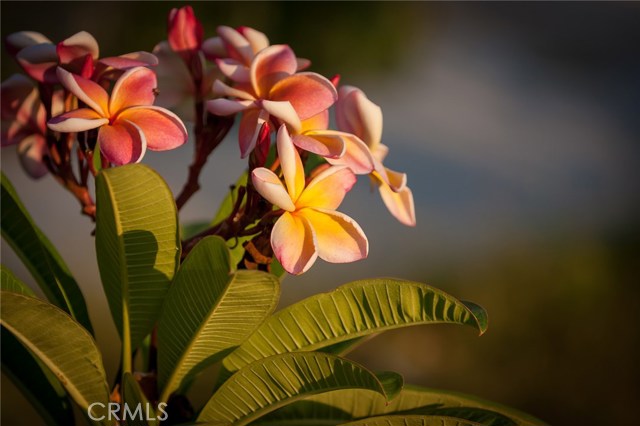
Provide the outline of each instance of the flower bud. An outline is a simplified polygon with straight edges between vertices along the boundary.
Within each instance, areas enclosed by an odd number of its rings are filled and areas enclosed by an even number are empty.
[[[201,48],[203,39],[203,30],[201,22],[197,19],[191,6],[186,6],[179,9],[172,9],[169,15],[168,24],[168,41],[171,47],[176,53],[180,54],[187,63],[190,64],[190,58],[195,52]]]

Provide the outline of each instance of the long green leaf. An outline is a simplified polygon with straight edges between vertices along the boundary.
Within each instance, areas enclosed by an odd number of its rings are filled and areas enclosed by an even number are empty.
[[[12,248],[28,269],[49,301],[70,314],[91,333],[93,332],[86,305],[83,295],[67,266],[53,245],[33,221],[9,180],[2,172],[1,183],[1,228],[2,236]]]
[[[257,361],[241,369],[222,385],[204,407],[198,418],[198,422],[227,422],[222,424],[239,426],[247,424],[269,412],[307,396],[340,389],[363,389],[376,392],[389,400],[401,387],[401,377],[393,373],[386,373],[380,378],[355,362],[327,354],[315,352],[300,352],[277,355]]]
[[[343,422],[376,416],[404,413],[427,415],[441,415],[461,418],[488,426],[532,426],[543,425],[544,422],[510,407],[461,393],[406,385],[398,397],[389,403],[384,398],[368,392],[352,391],[336,391],[313,396],[290,405],[268,415],[259,422],[259,426],[281,426],[297,424],[297,419],[305,418],[308,425],[337,425]]]
[[[468,324],[483,333],[487,325],[486,312],[476,305],[460,301],[439,290],[424,284],[394,279],[375,279],[346,284],[328,293],[316,295],[288,307],[274,314],[236,350],[223,360],[223,366],[231,373],[249,363],[270,355],[295,351],[306,351],[317,350],[356,338],[391,329],[413,325],[439,323]]]
[[[123,399],[125,403],[121,412],[120,417],[127,421],[126,426],[157,426],[159,422],[155,411],[142,391],[139,385],[130,372],[123,375]]]
[[[2,327],[1,335],[2,349],[2,370],[33,405],[46,423],[50,425],[57,425],[64,424],[70,426],[74,424],[74,419],[72,407],[65,391],[58,380],[45,365],[41,363],[22,344],[15,336]],[[8,269],[2,264],[1,271],[0,286],[1,290],[24,295],[30,297],[35,297],[35,294]]]
[[[274,309],[278,301],[280,291],[279,279],[264,272],[243,270],[232,273],[229,251],[224,240],[218,237],[207,237],[200,241],[193,249],[180,267],[168,294],[159,323],[158,332],[159,366],[159,385],[162,390],[160,401],[167,401],[171,393],[180,387],[181,383],[205,367],[220,359],[243,342]]]
[[[458,418],[443,416],[381,416],[383,417],[378,417],[360,420],[354,422],[346,423],[340,426],[482,426],[478,423]]]
[[[93,416],[97,418],[106,415],[106,406],[109,400],[108,387],[100,353],[91,335],[68,315],[53,305],[25,295],[2,291],[1,300],[1,324],[59,379],[71,398],[78,404],[84,413],[91,407]],[[104,404],[91,406],[94,402]]]
[[[151,330],[159,315],[164,298],[174,275],[180,254],[180,246],[177,222],[177,212],[172,194],[166,184],[158,174],[147,166],[136,164],[102,170],[96,179],[97,208],[96,225],[96,253],[102,281],[114,321],[123,340],[124,351],[131,353]]]

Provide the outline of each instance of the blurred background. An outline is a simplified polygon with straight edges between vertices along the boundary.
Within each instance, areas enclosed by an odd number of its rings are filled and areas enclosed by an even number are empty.
[[[640,3],[394,3],[197,2],[192,5],[204,25],[206,36],[214,36],[216,25],[248,25],[264,31],[273,43],[289,43],[299,56],[313,60],[312,70],[328,75],[341,74],[343,83],[359,86],[384,110],[384,141],[391,149],[386,165],[407,172],[416,203],[417,227],[407,228],[394,221],[365,178],[347,197],[341,210],[355,218],[367,233],[371,248],[369,259],[350,265],[316,264],[308,274],[284,280],[282,305],[359,278],[391,276],[425,282],[485,307],[490,314],[490,330],[481,338],[469,329],[451,326],[424,326],[389,332],[370,341],[351,355],[375,370],[399,370],[410,383],[471,393],[525,410],[552,424],[621,425],[638,423],[635,407],[640,399],[640,124]],[[166,14],[177,2],[1,2],[2,37],[17,30],[37,30],[57,42],[83,29],[92,33],[100,43],[102,57],[151,48],[166,37]],[[13,148],[2,149],[2,169],[11,179],[34,218],[60,250],[86,295],[109,376],[115,375],[119,345],[99,281],[89,220],[80,216],[78,204],[48,176],[36,183],[22,173]],[[230,185],[243,170],[235,136],[231,134],[208,163],[201,179],[204,189],[187,204],[180,217],[184,222],[210,219]],[[169,153],[148,153],[144,161],[161,172],[175,192],[181,188],[192,153],[190,144]],[[2,424],[40,424],[29,405],[3,375]],[[34,282],[3,240],[1,261],[27,282]],[[18,70],[6,51],[2,51],[2,81]],[[194,397],[203,402],[211,386],[207,382]]]

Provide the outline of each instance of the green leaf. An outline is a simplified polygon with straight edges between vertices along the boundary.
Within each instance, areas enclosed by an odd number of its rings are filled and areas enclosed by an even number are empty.
[[[382,416],[365,419],[343,424],[342,426],[480,426],[480,424],[467,420],[443,416]]]
[[[198,418],[198,422],[223,422],[222,424],[238,426],[245,425],[278,408],[308,396],[339,389],[363,389],[376,392],[388,400],[388,391],[395,392],[401,385],[392,380],[401,381],[400,375],[383,374],[382,381],[368,370],[354,362],[328,354],[313,352],[300,352],[277,355],[257,361],[241,369],[220,387],[204,407]]]
[[[58,380],[45,365],[41,363],[12,334],[2,327],[1,335],[2,349],[2,370],[33,405],[46,423],[50,425],[74,425],[74,419],[72,407],[65,391]],[[1,290],[19,294],[30,297],[35,297],[33,291],[17,278],[9,269],[1,265],[0,286]]]
[[[208,365],[219,360],[244,341],[264,320],[275,308],[280,294],[279,279],[264,272],[242,270],[232,273],[229,250],[221,238],[212,236],[202,239],[193,249],[180,267],[168,294],[159,323],[158,332],[159,367],[159,387],[163,389],[160,401],[167,401],[171,393],[180,387],[181,383]]]
[[[20,294],[2,291],[0,308],[1,316],[0,323],[41,362],[57,377],[70,396],[80,407],[85,414],[92,403],[100,403],[105,405],[92,405],[94,418],[106,415],[106,406],[109,400],[109,393],[101,357],[93,339],[89,333],[68,315],[56,307],[38,299]]]
[[[152,329],[160,313],[162,304],[180,257],[180,245],[177,221],[177,212],[173,197],[167,185],[157,173],[148,167],[140,164],[104,169],[96,178],[97,213],[96,220],[96,250],[100,274],[113,318],[123,342],[123,350],[128,354],[141,343],[144,338]]]
[[[96,173],[100,172],[103,169],[102,164],[102,155],[101,153],[99,141],[95,144],[92,157],[92,162],[94,169]]]
[[[307,419],[309,425],[336,425],[348,421],[375,416],[398,414],[440,415],[461,418],[488,426],[510,426],[517,425],[526,426],[543,425],[543,422],[517,410],[497,403],[460,393],[406,385],[398,397],[389,403],[379,395],[358,391],[335,391],[309,397],[270,414],[259,422],[260,426],[296,424],[296,419]]]
[[[85,301],[81,291],[65,263],[55,248],[33,221],[7,177],[2,172],[1,185],[1,228],[2,236],[8,243],[26,266],[49,301],[67,312],[91,333],[93,332]]]
[[[121,418],[126,415],[127,426],[157,426],[159,423],[155,411],[142,391],[139,385],[130,372],[123,375],[123,399],[125,403],[124,407],[120,413]]]
[[[375,279],[346,284],[330,292],[313,296],[290,306],[274,314],[236,350],[223,360],[223,366],[230,372],[236,371],[249,363],[270,355],[295,351],[308,351],[317,350],[346,341],[391,329],[413,325],[439,323],[468,324],[483,333],[486,329],[486,314],[476,305],[466,304],[439,290],[424,284],[394,279]],[[228,372],[223,373],[222,378],[228,377]]]

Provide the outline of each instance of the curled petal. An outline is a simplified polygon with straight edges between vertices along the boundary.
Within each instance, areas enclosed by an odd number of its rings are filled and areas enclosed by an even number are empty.
[[[234,88],[229,86],[221,81],[216,79],[213,84],[213,90],[214,94],[221,96],[225,96],[234,97],[241,99],[248,100],[254,100],[255,98],[249,93],[243,90]]]
[[[295,206],[281,181],[275,173],[268,169],[261,167],[253,170],[252,175],[252,181],[258,193],[269,202],[280,208],[290,212],[295,210]]]
[[[275,255],[285,269],[288,273],[298,275],[307,271],[313,264],[318,257],[316,237],[314,231],[306,219],[295,214],[285,212],[278,220],[273,228],[271,236],[271,244]]]
[[[216,59],[216,63],[220,72],[230,79],[234,81],[242,83],[246,83],[250,82],[250,76],[249,69],[245,65],[238,61],[230,58],[224,59]]]
[[[361,90],[351,86],[342,86],[340,89],[339,98],[336,104],[336,120],[338,129],[358,136],[373,151],[381,141],[383,120],[381,108],[368,99],[365,94]]]
[[[332,133],[340,134],[345,144],[345,151],[343,156],[338,159],[334,159],[328,158],[328,163],[336,165],[344,165],[348,167],[356,174],[370,174],[374,169],[375,162],[373,156],[366,144],[354,135],[348,133],[331,131],[325,131],[325,133],[334,134]]]
[[[388,181],[386,182],[391,188],[394,192],[398,192],[402,190],[406,187],[407,181],[407,177],[406,173],[397,172],[392,170],[388,168],[385,168],[386,174]]]
[[[56,47],[52,44],[45,43],[29,46],[19,51],[16,57],[17,61],[27,74],[38,82],[57,83],[56,71],[57,59]]]
[[[135,124],[138,128],[144,134],[146,142],[148,148],[155,151],[161,151],[173,149],[184,144],[188,138],[188,133],[183,123],[180,118],[170,111],[160,107],[154,106],[130,107],[121,113],[116,121],[125,120]]]
[[[107,92],[99,85],[92,81],[70,73],[59,66],[57,69],[57,76],[64,87],[75,95],[80,100],[104,117],[109,117],[109,98]]]
[[[279,129],[277,135],[277,150],[282,172],[284,176],[288,192],[292,200],[295,202],[304,189],[305,183],[305,178],[303,165],[300,157],[284,124]]]
[[[399,221],[405,225],[410,226],[415,226],[416,224],[415,210],[413,196],[411,190],[405,186],[400,192],[395,192],[387,185],[385,183],[378,180],[380,194],[389,212]]]
[[[239,141],[241,154],[241,158],[244,158],[252,152],[256,145],[262,126],[269,120],[269,114],[264,110],[253,108],[249,108],[243,114],[240,122],[239,133]]]
[[[43,44],[53,44],[46,36],[38,32],[30,31],[21,31],[19,32],[13,33],[7,36],[5,40],[5,44],[10,54],[13,55],[17,54],[21,50],[32,45]]]
[[[274,85],[269,93],[269,99],[275,101],[289,101],[293,106],[301,120],[305,120],[317,115],[326,110],[337,100],[337,93],[335,88],[327,78],[315,73],[299,73],[280,80]]]
[[[106,66],[121,70],[125,70],[140,66],[154,66],[158,65],[159,61],[157,57],[151,53],[140,51],[114,57],[103,58],[98,61]]]
[[[57,45],[57,53],[61,64],[67,64],[77,59],[83,58],[87,55],[89,55],[94,59],[98,59],[99,55],[99,47],[97,42],[92,35],[85,31],[81,31],[64,40]]]
[[[125,108],[137,106],[147,106],[152,105],[155,99],[154,89],[157,87],[157,80],[155,72],[145,67],[136,67],[126,71],[116,82],[112,91],[109,106],[109,110],[112,115],[117,113]]]
[[[43,158],[46,154],[48,152],[44,135],[34,134],[24,138],[18,146],[18,154],[21,165],[30,177],[37,179],[42,177],[49,171],[43,161]]]
[[[254,54],[260,51],[269,46],[269,40],[265,34],[250,27],[243,26],[239,27],[237,31],[248,41],[251,47]]]
[[[264,98],[269,92],[272,86],[280,80],[295,73],[297,69],[297,63],[295,55],[292,49],[286,45],[274,45],[266,48],[256,54],[251,63],[250,74],[252,85],[257,95]]]
[[[108,119],[103,117],[93,110],[88,108],[81,108],[61,114],[50,119],[47,124],[51,130],[59,132],[80,132],[85,131],[99,127],[110,122]]]
[[[294,145],[301,149],[318,155],[327,158],[339,158],[343,156],[345,152],[345,146],[344,142],[341,138],[327,137],[323,137],[315,135],[306,135],[296,135],[292,138]]]
[[[110,162],[116,165],[121,165],[139,162],[145,154],[146,148],[146,141],[145,136],[139,128],[134,124],[121,119],[115,125],[106,125],[101,127],[98,134],[98,141],[102,155]]]
[[[227,57],[227,52],[223,42],[220,37],[212,37],[204,41],[201,48],[206,58],[210,60],[214,60],[219,58],[223,58]]]
[[[243,35],[233,28],[226,26],[218,26],[217,31],[225,47],[228,57],[242,62],[248,65],[253,58],[254,53],[248,40]]]
[[[281,120],[284,123],[291,127],[294,132],[298,132],[301,127],[301,122],[293,106],[288,102],[279,102],[264,100],[259,103],[265,111]]]
[[[224,98],[220,98],[211,100],[206,102],[207,110],[211,113],[220,116],[225,116],[232,115],[245,110],[249,108],[255,104],[251,101],[245,101],[231,100]]]
[[[347,263],[356,261],[367,257],[369,249],[368,239],[360,227],[351,217],[335,211],[319,209],[306,208],[296,212],[296,215],[307,219],[314,231],[317,239],[317,248],[319,257],[327,262],[336,263]]]
[[[296,202],[296,207],[299,209],[307,207],[320,208],[334,210],[339,207],[347,192],[351,190],[356,181],[356,177],[352,171],[346,167],[342,166],[332,166],[327,168],[315,176],[304,190]]]

